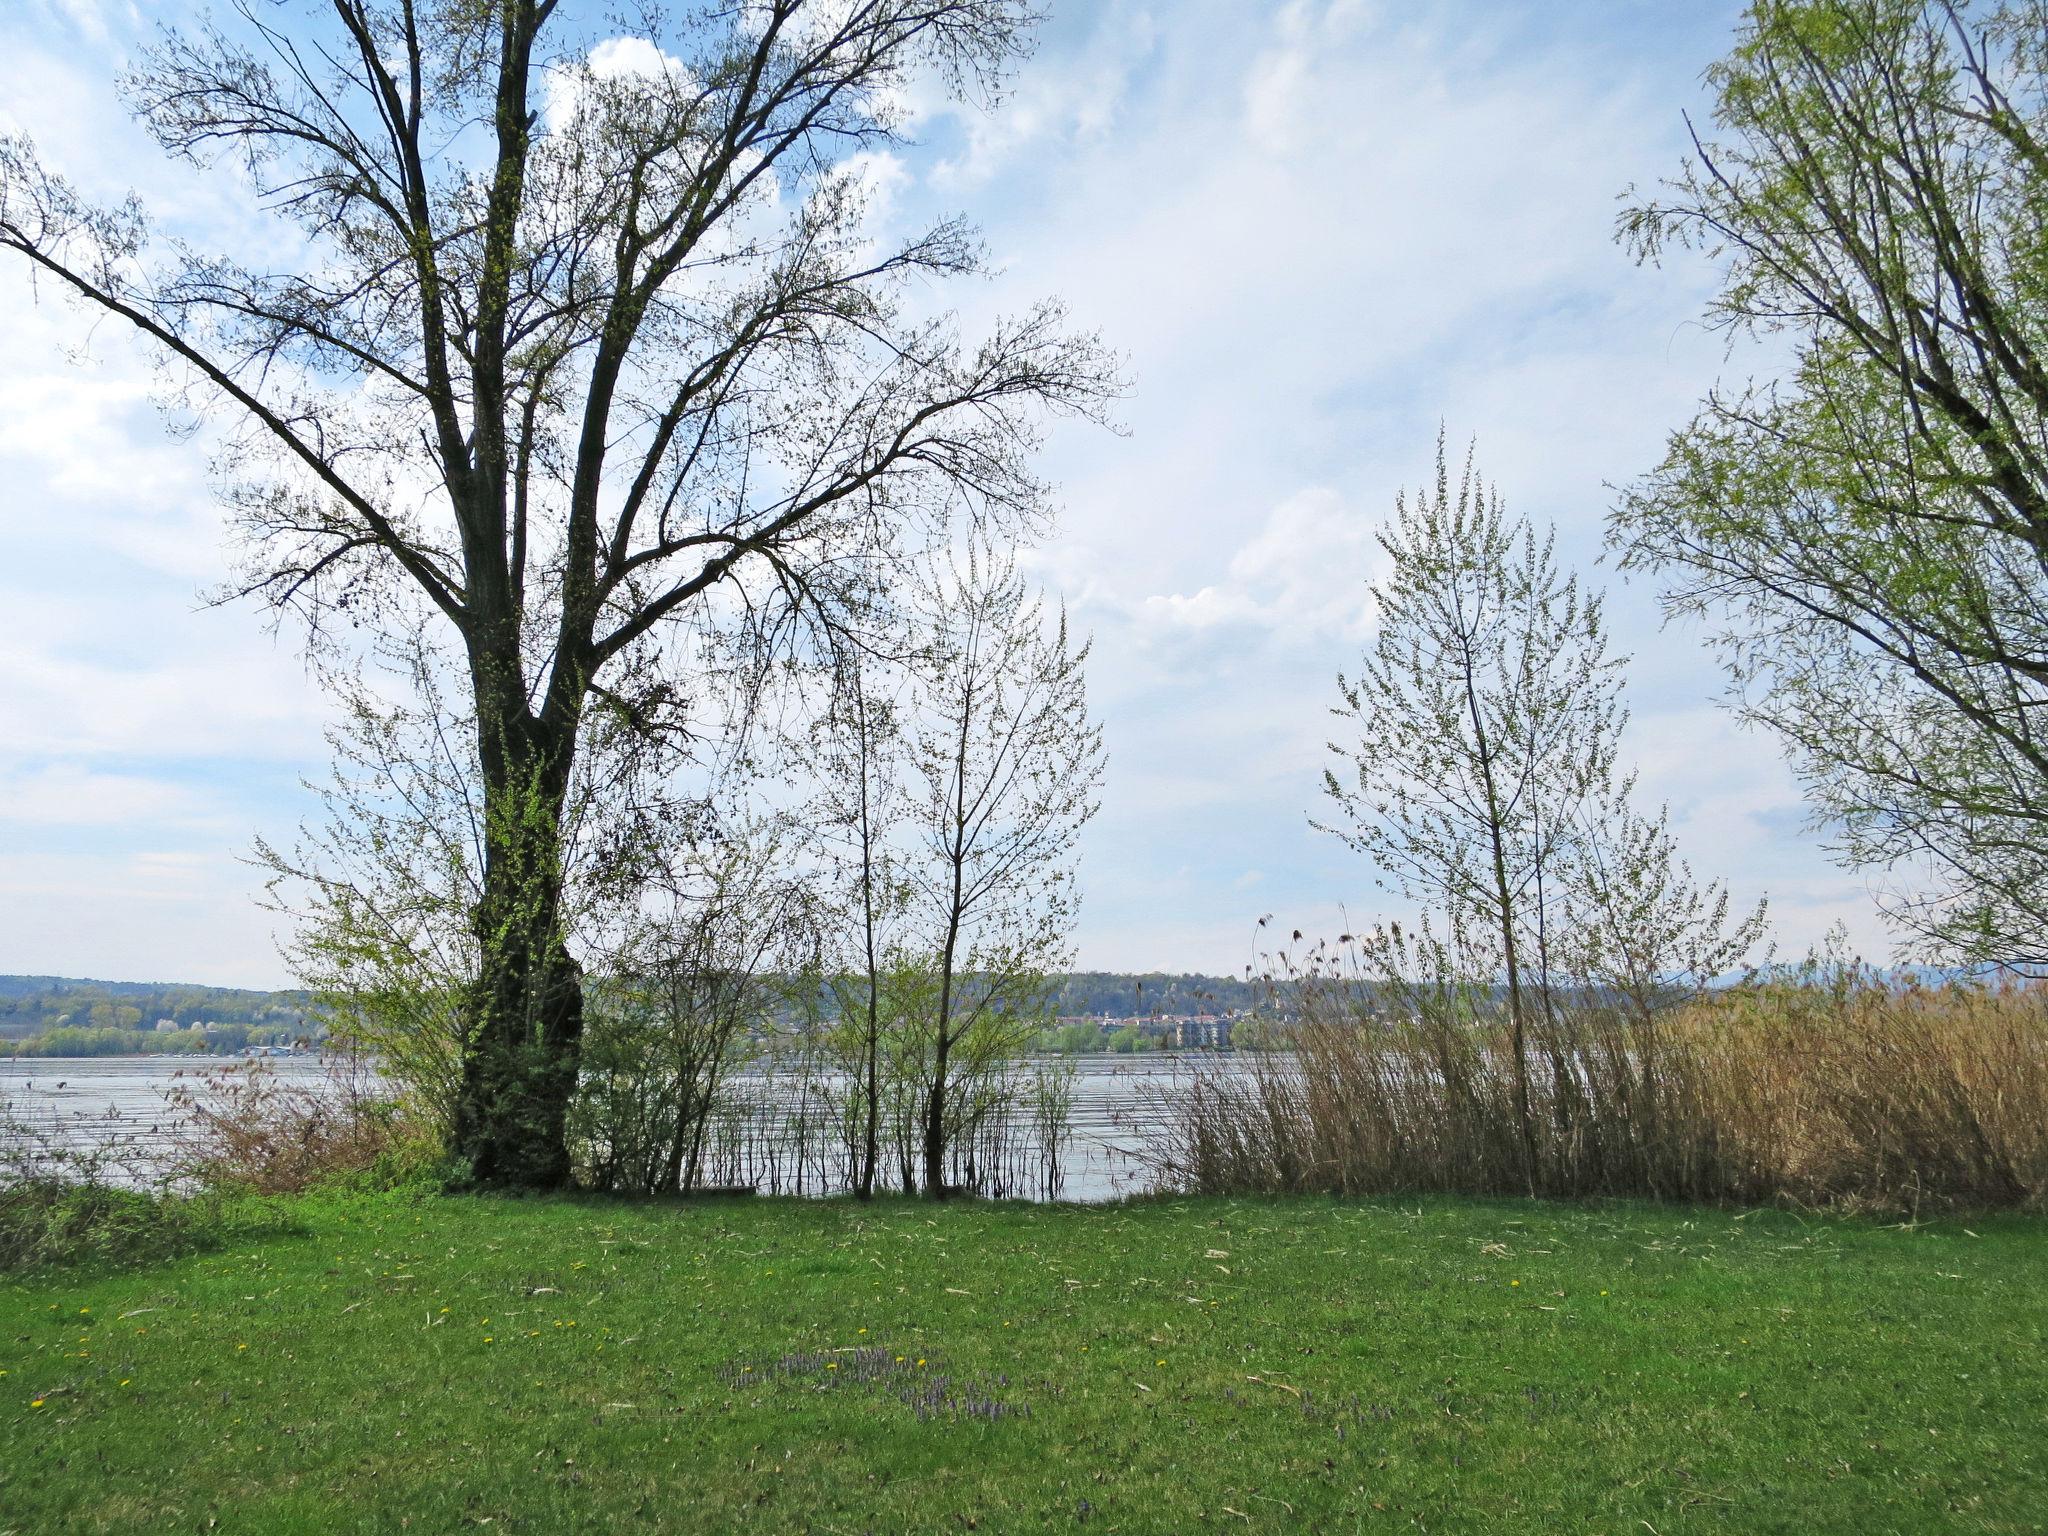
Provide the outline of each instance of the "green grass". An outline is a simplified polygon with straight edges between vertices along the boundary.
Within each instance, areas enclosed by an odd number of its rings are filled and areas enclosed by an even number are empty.
[[[774,1202],[673,1205],[369,1197],[306,1202],[302,1231],[117,1274],[69,1270],[0,1285],[0,1531],[444,1532],[1101,1530],[1783,1532],[2042,1531],[2048,1520],[2048,1223],[2006,1217],[1905,1230],[1776,1215],[1480,1202],[1184,1201],[1105,1209]]]

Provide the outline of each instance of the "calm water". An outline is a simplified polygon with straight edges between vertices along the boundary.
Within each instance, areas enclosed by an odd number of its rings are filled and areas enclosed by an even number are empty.
[[[82,1150],[118,1147],[133,1177],[146,1178],[166,1154],[182,1114],[167,1098],[174,1090],[199,1086],[207,1075],[231,1063],[213,1059],[107,1057],[84,1059],[0,1059],[0,1105],[14,1121],[29,1123],[39,1134]],[[1180,1059],[1163,1054],[1137,1057],[1076,1057],[1070,1140],[1063,1159],[1063,1199],[1097,1201],[1143,1190],[1152,1181],[1141,1156],[1157,1125],[1157,1094],[1175,1074]],[[272,1058],[261,1065],[288,1083],[324,1084],[325,1070],[315,1058]]]

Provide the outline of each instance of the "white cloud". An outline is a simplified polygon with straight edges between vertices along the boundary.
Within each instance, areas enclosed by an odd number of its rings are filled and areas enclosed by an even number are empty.
[[[42,763],[34,765],[0,766],[0,824],[16,827],[132,827],[147,835],[147,828],[204,829],[232,836],[241,834],[242,821],[230,804],[196,793],[188,787],[141,775],[101,771],[75,763]]]
[[[559,132],[574,121],[590,83],[631,78],[649,81],[671,80],[679,89],[691,79],[682,60],[661,50],[651,39],[623,34],[594,43],[584,56],[549,69],[543,81],[542,119],[549,132]]]
[[[1594,579],[1609,484],[1644,468],[1722,362],[1694,323],[1709,279],[1704,270],[1636,271],[1609,239],[1616,192],[1674,164],[1685,105],[1709,53],[1631,58],[1585,14],[1294,4],[1275,9],[1183,7],[1116,91],[1116,133],[1100,142],[1044,130],[1007,158],[996,130],[976,141],[1000,215],[989,226],[1007,276],[985,310],[1051,290],[1127,352],[1138,388],[1125,409],[1129,440],[1056,436],[1053,460],[1070,510],[1061,542],[1043,558],[1097,638],[1094,688],[1108,724],[1113,778],[1091,836],[1084,951],[1096,963],[1196,965],[1246,904],[1233,882],[1252,859],[1267,875],[1259,897],[1305,927],[1388,905],[1356,858],[1306,826],[1318,799],[1336,670],[1352,668],[1372,626],[1364,586],[1383,566],[1374,537],[1399,489],[1427,476],[1439,424],[1459,453],[1469,437],[1514,510],[1560,525],[1562,550]],[[1798,793],[1768,741],[1745,737],[1707,703],[1719,678],[1694,637],[1659,631],[1650,589],[1611,594],[1623,646],[1634,651],[1645,793],[1672,798],[1681,838],[1704,872],[1730,874],[1739,897],[1780,891],[1781,932],[1799,948],[1844,914],[1875,949],[1879,937],[1862,880],[1832,868],[1796,823]],[[1564,24],[1543,47],[1519,49],[1502,35],[1555,13]],[[1144,871],[1193,849],[1193,869],[1162,882]],[[1064,72],[1106,47],[1095,34],[1072,48]]]
[[[1026,66],[994,113],[946,98],[929,77],[913,83],[898,102],[907,130],[924,133],[948,123],[966,139],[960,150],[939,160],[929,172],[934,185],[954,197],[981,189],[1026,155],[1051,159],[1069,148],[1111,144],[1133,76],[1153,54],[1166,30],[1150,7],[1112,0],[1101,5],[1079,46],[1047,68],[1042,60]]]

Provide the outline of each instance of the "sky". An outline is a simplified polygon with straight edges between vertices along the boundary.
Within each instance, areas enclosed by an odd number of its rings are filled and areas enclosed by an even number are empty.
[[[1652,579],[1620,580],[1602,546],[1615,489],[1648,468],[1709,386],[1755,365],[1698,324],[1715,275],[1703,259],[1638,269],[1610,237],[1620,194],[1676,168],[1705,67],[1727,47],[1738,8],[1718,0],[1442,0],[1426,6],[1359,0],[1055,0],[1033,55],[992,112],[913,92],[913,144],[880,166],[878,219],[907,226],[957,212],[978,222],[1000,272],[956,299],[969,325],[1053,294],[1122,357],[1131,385],[1117,432],[1061,423],[1040,460],[1063,508],[1058,531],[1030,562],[1094,643],[1089,682],[1110,753],[1102,810],[1084,837],[1080,967],[1237,973],[1255,954],[1258,918],[1317,935],[1404,910],[1357,855],[1315,828],[1337,681],[1370,640],[1375,541],[1399,491],[1429,477],[1438,429],[1475,453],[1514,511],[1557,527],[1561,554],[1607,592],[1616,645],[1631,656],[1627,759],[1699,873],[1725,877],[1739,903],[1768,895],[1778,952],[1798,955],[1839,922],[1866,955],[1887,952],[1868,876],[1832,864],[1772,740],[1741,730],[1717,704],[1723,681],[1701,631],[1662,625]],[[273,987],[289,982],[249,850],[259,834],[288,842],[324,769],[323,712],[290,632],[250,605],[212,603],[232,553],[209,489],[204,446],[172,431],[135,345],[0,266],[0,971]],[[118,107],[114,78],[158,22],[189,17],[194,6],[133,0],[17,0],[0,8],[0,131],[30,131],[48,160],[104,196],[135,189],[223,247],[266,237],[232,185],[168,170]]]

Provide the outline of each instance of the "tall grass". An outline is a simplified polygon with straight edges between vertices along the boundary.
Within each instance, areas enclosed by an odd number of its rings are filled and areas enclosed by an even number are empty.
[[[1164,1139],[1154,1157],[1165,1183],[1202,1192],[1466,1193],[1607,1196],[1837,1208],[1914,1215],[1929,1209],[2048,1206],[2048,989],[1896,988],[1854,975],[1794,983],[1753,983],[1656,1011],[1591,1000],[1549,998],[1530,1028],[1533,1167],[1520,1134],[1507,1029],[1487,987],[1390,990],[1320,976],[1290,982],[1291,1048],[1189,1069],[1167,1093]]]

